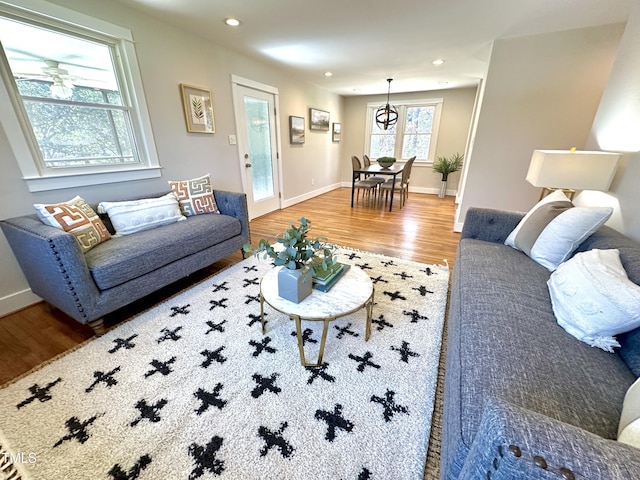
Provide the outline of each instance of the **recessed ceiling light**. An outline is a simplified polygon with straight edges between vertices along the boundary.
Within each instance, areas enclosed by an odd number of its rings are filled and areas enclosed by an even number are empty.
[[[449,82],[445,81],[441,81],[443,82],[439,82],[439,85],[446,86],[444,85],[448,85]]]
[[[330,77],[333,76],[333,73],[329,71],[325,71],[327,72],[324,72],[324,76],[326,77]]]
[[[225,18],[224,21],[225,24],[229,26],[237,26],[241,25],[241,21],[235,18]]]
[[[432,64],[438,66],[436,65],[441,65],[445,63],[445,60],[443,59],[437,59],[433,61],[432,60]]]

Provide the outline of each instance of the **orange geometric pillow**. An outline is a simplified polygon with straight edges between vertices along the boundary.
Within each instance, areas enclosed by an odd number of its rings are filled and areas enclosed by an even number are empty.
[[[183,215],[187,216],[209,213],[219,213],[213,192],[210,176],[208,173],[207,175],[189,180],[181,181],[168,181],[170,187],[177,197]]]
[[[35,204],[34,206],[41,220],[46,224],[72,234],[75,238],[80,246],[84,254],[97,245],[111,238],[111,236],[104,224],[94,210],[80,197],[77,196],[66,202],[48,205],[44,204]]]

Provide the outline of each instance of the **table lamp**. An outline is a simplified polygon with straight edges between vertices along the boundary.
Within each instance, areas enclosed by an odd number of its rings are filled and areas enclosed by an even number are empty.
[[[607,191],[615,174],[620,154],[600,151],[577,151],[574,147],[570,150],[534,150],[526,178],[529,183],[542,189],[540,199],[555,190],[561,189],[572,200],[577,190],[586,190]]]

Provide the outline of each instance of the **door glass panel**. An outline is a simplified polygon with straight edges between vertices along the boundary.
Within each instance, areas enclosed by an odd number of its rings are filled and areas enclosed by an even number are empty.
[[[249,151],[251,167],[251,172],[254,202],[267,198],[273,197],[274,193],[274,187],[272,163],[272,153],[270,123],[270,113],[269,102],[264,100],[245,96],[244,101],[247,124]]]

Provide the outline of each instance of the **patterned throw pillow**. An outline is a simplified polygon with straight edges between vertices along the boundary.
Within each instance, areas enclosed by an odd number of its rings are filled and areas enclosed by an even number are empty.
[[[34,206],[41,220],[46,224],[72,234],[75,238],[83,251],[85,253],[97,245],[111,238],[111,236],[104,224],[94,210],[81,198],[81,197],[78,196],[66,202],[48,205],[44,204],[35,204]]]
[[[532,208],[505,240],[505,244],[522,251],[535,261],[553,272],[562,262],[566,261],[577,248],[584,241],[609,219],[613,211],[611,207],[575,207],[560,189],[545,197]]]
[[[212,189],[210,175],[207,175],[189,180],[181,181],[170,181],[168,182],[172,190],[177,196],[183,215],[188,216],[209,213],[219,213],[219,212]]]

